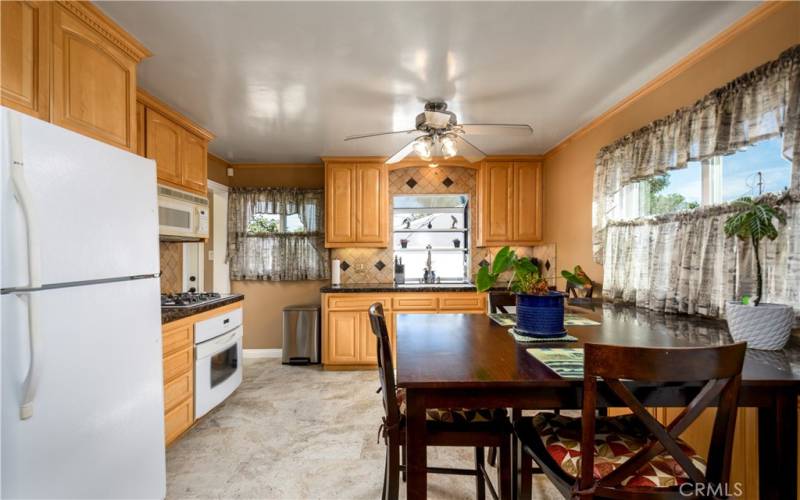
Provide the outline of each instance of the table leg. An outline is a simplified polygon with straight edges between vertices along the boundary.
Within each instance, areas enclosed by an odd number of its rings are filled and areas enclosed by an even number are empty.
[[[519,465],[519,444],[515,434],[512,433],[511,440],[511,469],[512,473],[511,484],[511,494],[514,499],[518,498],[520,476]],[[515,423],[520,418],[522,413],[520,409],[512,408],[512,423]]]
[[[797,498],[797,469],[798,465],[797,456],[797,394],[791,393],[780,393],[775,396],[773,407],[759,408],[758,415],[759,480],[759,496],[761,500]]]
[[[407,483],[407,499],[411,500],[418,499],[425,499],[427,495],[427,487],[426,424],[425,405],[424,398],[412,389],[406,389],[406,454],[408,478]]]

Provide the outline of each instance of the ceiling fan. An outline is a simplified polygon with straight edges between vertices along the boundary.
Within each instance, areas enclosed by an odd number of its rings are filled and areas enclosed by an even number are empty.
[[[471,163],[479,161],[486,156],[484,152],[467,140],[463,135],[503,135],[524,136],[532,134],[532,126],[525,124],[459,124],[455,114],[447,109],[447,105],[444,101],[434,100],[425,103],[424,112],[416,116],[416,129],[347,136],[344,140],[348,141],[386,135],[422,133],[389,158],[385,163],[390,164],[398,162],[413,152],[426,161],[430,161],[438,151],[444,159],[450,158],[460,154]]]

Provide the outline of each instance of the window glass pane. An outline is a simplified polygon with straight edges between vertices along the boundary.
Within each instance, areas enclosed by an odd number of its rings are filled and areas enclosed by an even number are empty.
[[[465,253],[456,251],[441,251],[439,252],[432,252],[432,267],[437,277],[445,281],[460,281],[466,279]],[[405,266],[405,277],[407,282],[412,281],[417,281],[423,277],[427,259],[427,252],[407,252],[397,251],[396,256],[402,259]]]
[[[779,192],[789,188],[791,177],[791,163],[781,155],[782,139],[778,137],[773,139],[760,142],[745,150],[721,158],[722,162],[722,201],[726,202],[734,200],[744,196],[755,196],[769,192]]]
[[[280,216],[277,214],[254,214],[248,226],[248,233],[276,233],[280,231]]]
[[[700,204],[702,197],[702,168],[700,162],[690,162],[686,169],[672,170],[663,175],[654,177],[645,181],[647,189],[642,190],[648,198],[647,203],[650,215],[656,215],[697,208]]]
[[[294,214],[286,216],[286,232],[292,233],[295,232],[304,232],[305,228],[298,214]]]

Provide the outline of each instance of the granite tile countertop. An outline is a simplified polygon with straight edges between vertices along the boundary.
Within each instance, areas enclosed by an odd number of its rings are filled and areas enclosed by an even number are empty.
[[[233,303],[244,300],[244,295],[240,294],[230,294],[225,296],[220,300],[209,303],[203,303],[195,306],[183,308],[161,308],[161,323],[165,324],[197,314],[211,310]]]
[[[401,285],[392,284],[360,283],[355,283],[336,286],[327,285],[320,288],[320,293],[371,293],[420,292],[477,292],[476,287],[470,283],[452,283],[432,284],[408,283]]]

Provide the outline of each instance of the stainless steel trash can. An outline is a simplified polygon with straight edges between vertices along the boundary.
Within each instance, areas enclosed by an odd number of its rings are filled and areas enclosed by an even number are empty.
[[[318,364],[321,360],[320,305],[293,305],[283,308],[283,331],[282,364]]]

